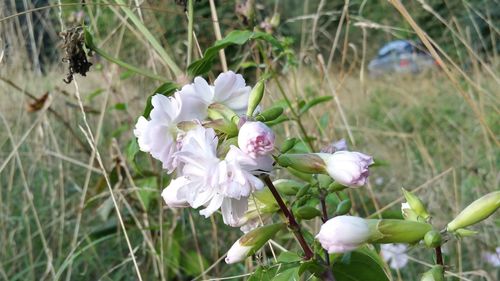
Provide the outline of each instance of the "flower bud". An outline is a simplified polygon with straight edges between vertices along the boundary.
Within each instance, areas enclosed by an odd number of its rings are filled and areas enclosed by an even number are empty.
[[[284,141],[282,146],[280,150],[281,153],[285,153],[292,149],[299,141],[298,139],[294,138],[289,138]]]
[[[454,219],[447,225],[447,231],[453,232],[458,229],[466,227],[477,223],[485,219],[495,212],[500,206],[500,191],[496,191],[488,194],[480,198],[473,202],[468,206]]]
[[[274,148],[275,136],[272,130],[262,122],[252,122],[248,121],[240,129],[238,135],[238,145],[241,150],[253,158],[255,158],[258,156],[262,156],[267,155],[272,152]]]
[[[282,154],[277,159],[278,164],[284,167],[290,167],[300,172],[313,174],[326,173],[326,165],[324,160],[317,154]]]
[[[420,281],[443,281],[444,279],[444,269],[442,265],[436,265],[430,270],[424,273]]]
[[[286,225],[282,223],[278,223],[260,227],[253,230],[249,232],[244,235],[234,243],[228,252],[225,260],[227,264],[230,264],[242,261],[247,257],[253,254],[258,250],[281,229]]]
[[[248,103],[247,114],[245,115],[249,116],[252,116],[255,110],[261,101],[264,93],[265,86],[264,81],[261,80],[256,84],[250,93]]]
[[[351,200],[350,199],[346,199],[342,201],[338,204],[338,205],[336,209],[335,213],[338,217],[338,215],[343,215],[347,214],[350,210],[352,206]]]
[[[371,231],[370,242],[377,243],[405,243],[412,244],[422,240],[426,233],[433,229],[430,224],[420,222],[394,219],[383,219],[379,220],[375,219],[366,219]]]
[[[258,114],[255,118],[258,121],[266,122],[271,121],[276,119],[282,115],[284,110],[281,106],[274,106],[276,107],[272,107]]]
[[[357,187],[362,186],[366,183],[369,173],[368,166],[374,163],[372,157],[358,152],[339,151],[332,154],[320,153],[316,154],[323,159],[326,164],[326,168],[327,172],[334,180],[343,185],[351,187]]]
[[[322,225],[320,231],[316,237],[319,241],[324,249],[325,249],[330,253],[342,253],[354,250],[369,240],[370,236],[370,229],[366,221],[362,218],[351,216],[338,216],[329,220]]]
[[[330,192],[336,192],[341,191],[347,188],[348,188],[348,187],[337,182],[334,182],[329,185],[328,190]]]
[[[214,103],[209,106],[208,111],[208,117],[213,120],[222,119],[232,120],[234,116],[238,115],[232,110],[228,107],[222,104],[218,103]]]
[[[297,181],[288,179],[279,179],[273,182],[273,183],[277,190],[285,195],[289,195],[290,196],[295,195],[298,191],[303,185],[303,184]]]
[[[318,216],[321,216],[321,212],[317,209],[313,207],[309,206],[302,206],[295,211],[295,216],[300,219],[309,220],[314,218]]]
[[[212,128],[217,131],[221,132],[227,135],[228,138],[234,137],[234,136],[238,135],[238,130],[236,125],[232,122],[226,119],[222,118],[205,123],[204,126],[208,128]]]
[[[442,241],[442,237],[440,233],[438,231],[432,230],[428,232],[427,232],[424,237],[424,241],[427,247],[434,248],[435,248],[441,245]]]
[[[419,217],[414,210],[411,209],[410,205],[406,202],[401,204],[401,209],[402,215],[405,220],[415,221],[419,221],[418,219]]]
[[[420,199],[412,193],[402,188],[403,193],[411,210],[413,210],[417,216],[421,217],[425,220],[429,218],[429,215],[424,205]]]

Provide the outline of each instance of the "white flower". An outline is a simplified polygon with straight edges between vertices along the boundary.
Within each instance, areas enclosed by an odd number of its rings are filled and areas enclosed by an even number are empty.
[[[247,109],[249,95],[252,87],[247,86],[245,81],[241,74],[236,74],[231,71],[220,73],[214,82],[214,85],[209,85],[205,79],[201,77],[196,77],[193,84],[186,85],[183,89],[191,93],[196,93],[196,96],[202,97],[205,101],[207,105],[214,103],[219,103],[224,105],[231,109],[239,115],[245,114]]]
[[[185,177],[178,177],[180,178],[173,179],[167,188],[166,188],[162,191],[161,195],[166,203],[169,207],[174,208],[188,207],[190,205],[189,204],[182,194],[179,193],[179,189],[183,186],[189,182],[189,180]]]
[[[318,153],[318,154],[325,162],[327,172],[334,180],[343,185],[353,187],[363,186],[366,182],[369,174],[368,166],[374,163],[372,157],[359,152],[339,151],[332,154]]]
[[[240,115],[245,114],[247,109],[248,104],[248,100],[251,89],[251,87],[247,86],[245,81],[241,74],[236,74],[232,71],[228,71],[220,74],[214,82],[214,88],[213,101],[225,105]]]
[[[262,156],[270,154],[274,148],[275,136],[272,130],[262,122],[254,122],[248,121],[242,125],[239,131],[238,136],[238,145],[241,150],[255,159],[258,156]]]
[[[238,239],[232,246],[229,250],[225,259],[226,264],[231,264],[239,262],[245,260],[252,248],[252,246],[245,246],[240,243],[240,239]]]
[[[389,262],[389,266],[393,269],[399,269],[405,267],[408,262],[408,255],[406,254],[407,248],[407,246],[403,244],[382,244],[381,246],[381,250],[380,252],[385,262]]]
[[[216,151],[218,140],[213,129],[207,129],[201,126],[197,127],[187,132],[182,142],[182,148],[175,154],[176,160],[182,164],[180,171],[181,175],[187,179],[179,189],[178,197],[183,198],[194,208],[205,206],[199,213],[208,217],[220,208],[225,223],[234,227],[243,216],[248,207],[248,198],[252,192],[263,187],[263,182],[252,174],[258,167],[258,162],[243,153],[235,145],[231,147],[224,160],[217,158]]]
[[[325,249],[330,253],[342,253],[354,250],[355,249],[366,242],[370,236],[370,231],[368,225],[364,219],[352,216],[338,216],[329,220],[322,225],[320,231],[316,237],[319,241],[324,249]]]
[[[500,267],[500,247],[496,247],[496,252],[483,252],[482,256],[485,261],[494,267]]]
[[[152,97],[151,101],[153,108],[150,114],[150,121],[143,117],[139,117],[134,130],[134,133],[138,140],[139,147],[141,151],[148,152],[155,158],[162,162],[162,167],[170,173],[176,168],[176,163],[173,155],[177,149],[177,138],[179,130],[176,125],[180,122],[193,120],[206,117],[206,107],[204,101],[188,92],[183,92],[182,90],[175,93],[173,97],[168,97],[158,94]]]

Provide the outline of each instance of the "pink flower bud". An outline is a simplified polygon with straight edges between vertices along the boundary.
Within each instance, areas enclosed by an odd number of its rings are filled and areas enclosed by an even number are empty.
[[[332,154],[321,153],[317,154],[323,159],[326,164],[326,169],[328,173],[334,180],[343,185],[353,187],[363,186],[366,182],[369,174],[368,166],[374,163],[372,157],[359,152],[342,151],[338,151]]]
[[[239,129],[238,140],[238,145],[243,152],[249,155],[254,158],[265,155],[269,154],[274,148],[275,136],[271,129],[262,122],[247,122]]]
[[[319,241],[324,249],[325,249],[330,253],[342,253],[354,250],[358,247],[367,242],[370,237],[370,230],[366,221],[362,218],[350,216],[338,216],[329,220],[321,226],[320,231],[316,237]]]

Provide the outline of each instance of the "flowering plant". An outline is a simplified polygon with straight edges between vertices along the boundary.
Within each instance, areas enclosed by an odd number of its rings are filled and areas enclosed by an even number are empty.
[[[483,220],[499,208],[500,192],[491,193],[470,205],[441,231],[437,231],[430,222],[431,217],[422,201],[412,193],[402,189],[407,202],[402,204],[402,219],[367,219],[355,216],[355,210],[351,210],[351,201],[346,198],[346,189],[363,187],[367,182],[371,167],[377,162],[372,157],[363,153],[349,150],[344,139],[317,151],[295,153],[298,141],[294,138],[285,140],[281,146],[276,143],[276,137],[271,127],[284,110],[274,108],[266,109],[260,105],[265,89],[263,80],[252,89],[240,74],[229,71],[220,74],[212,84],[200,76],[170,95],[155,94],[151,99],[151,110],[148,117],[139,117],[134,132],[140,149],[161,162],[164,171],[173,178],[161,194],[168,208],[192,208],[200,210],[200,214],[206,217],[221,214],[224,223],[232,227],[240,227],[244,234],[230,248],[225,259],[228,264],[240,262],[264,250],[264,246],[279,233],[289,230],[304,252],[292,258],[281,258],[287,269],[276,274],[295,276],[306,274],[324,280],[364,280],[362,270],[346,266],[345,260],[350,258],[352,263],[370,263],[370,280],[388,280],[387,274],[381,265],[382,258],[396,269],[404,267],[408,261],[406,245],[424,245],[436,250],[436,267],[423,275],[423,280],[442,280],[445,267],[441,252],[441,245],[454,236],[462,237],[468,233],[465,227]],[[315,236],[304,228],[302,222],[320,217],[324,224]],[[372,245],[382,244],[380,259]],[[284,175],[286,171],[302,180],[291,180]],[[330,205],[331,194],[340,199]]]
[[[229,264],[241,262],[252,256],[258,257],[267,252],[265,245],[277,244],[283,253],[277,257],[272,249],[273,261],[260,264],[252,276],[253,280],[270,279],[269,275],[275,276],[273,280],[296,280],[305,275],[308,280],[390,280],[384,261],[392,268],[398,270],[407,264],[409,247],[426,247],[435,251],[435,265],[421,276],[423,281],[443,280],[447,267],[441,248],[450,239],[471,236],[476,233],[466,228],[491,216],[500,206],[500,191],[492,192],[471,203],[441,230],[432,223],[432,215],[421,200],[413,193],[403,189],[404,201],[399,218],[362,218],[352,204],[349,194],[356,188],[362,193],[372,168],[381,164],[368,154],[349,150],[346,141],[340,140],[320,149],[316,148],[301,119],[301,115],[317,105],[332,100],[331,96],[316,97],[307,102],[299,102],[298,108],[287,98],[278,79],[274,79],[283,96],[285,106],[264,107],[261,103],[265,90],[266,79],[277,77],[275,69],[270,65],[253,88],[248,85],[243,76],[231,71],[221,72],[212,83],[201,76],[210,71],[217,53],[230,45],[241,45],[250,40],[265,40],[278,52],[278,57],[289,57],[283,44],[269,34],[261,32],[235,31],[206,50],[203,57],[188,66],[187,73],[195,79],[189,84],[179,69],[171,67],[177,78],[185,83],[182,87],[167,81],[149,99],[144,113],[136,122],[134,132],[140,150],[159,160],[170,181],[161,194],[168,208],[195,208],[204,218],[221,214],[224,224],[242,229],[243,235],[231,245],[224,260]],[[299,139],[292,137],[278,143],[272,127],[285,121],[295,121],[300,132]],[[106,58],[110,57],[94,45],[89,34],[85,32],[85,46]],[[111,60],[130,70],[158,80],[165,79],[115,60]],[[318,230],[308,229],[306,221],[318,219],[323,223]],[[293,237],[301,248],[299,254],[287,241]],[[274,241],[286,242],[286,248]],[[284,116],[285,109],[289,111],[291,117]],[[491,261],[494,254],[484,254]]]

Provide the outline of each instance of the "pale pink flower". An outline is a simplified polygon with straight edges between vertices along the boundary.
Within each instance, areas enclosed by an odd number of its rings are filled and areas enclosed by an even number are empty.
[[[369,173],[369,165],[374,163],[372,157],[359,152],[339,151],[332,154],[318,153],[318,154],[325,162],[327,172],[334,180],[343,185],[351,187],[357,187],[362,186],[366,183]]]
[[[325,249],[330,253],[343,253],[351,251],[357,248],[366,242],[367,242],[370,236],[370,232],[369,227],[365,220],[361,218],[352,216],[338,216],[329,220],[322,225],[320,231],[316,237],[319,241],[324,249]]]
[[[399,269],[405,267],[408,262],[408,255],[406,254],[408,247],[404,244],[382,244],[380,252],[384,261],[389,263],[389,266],[393,269]]]
[[[273,132],[268,126],[261,122],[254,122],[248,121],[242,125],[239,131],[238,136],[238,145],[241,150],[255,159],[258,156],[262,156],[270,154],[274,150],[275,136]]]

